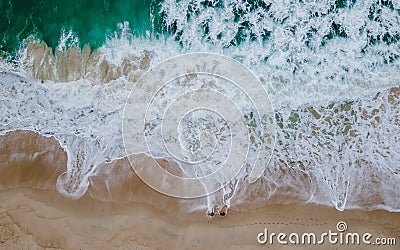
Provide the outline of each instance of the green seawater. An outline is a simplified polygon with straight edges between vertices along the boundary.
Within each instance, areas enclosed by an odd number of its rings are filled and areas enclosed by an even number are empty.
[[[0,0],[0,55],[6,56],[15,54],[23,40],[30,36],[34,36],[42,40],[54,49],[58,44],[62,30],[75,32],[79,38],[80,46],[88,44],[93,48],[101,46],[105,41],[107,35],[112,35],[113,32],[117,30],[117,24],[128,21],[134,35],[143,35],[146,30],[152,30],[150,14],[153,5],[157,6],[157,1],[151,0],[56,0]]]

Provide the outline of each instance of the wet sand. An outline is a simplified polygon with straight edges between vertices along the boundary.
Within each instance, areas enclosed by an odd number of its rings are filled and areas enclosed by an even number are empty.
[[[19,131],[6,134],[0,138],[0,249],[224,249],[288,249],[292,247],[296,249],[342,249],[366,249],[365,245],[346,246],[337,244],[309,245],[285,246],[278,243],[261,245],[257,241],[257,235],[266,228],[271,232],[297,233],[312,232],[317,235],[328,230],[336,231],[336,224],[340,221],[346,222],[348,226],[347,232],[370,233],[375,237],[396,237],[400,242],[400,213],[392,213],[380,210],[374,211],[350,210],[340,212],[332,208],[313,205],[290,205],[268,204],[254,208],[247,205],[236,206],[225,216],[219,215],[212,219],[207,218],[204,211],[190,212],[182,208],[179,200],[161,195],[143,184],[132,172],[122,168],[123,162],[117,163],[122,167],[114,167],[111,172],[105,172],[90,180],[90,186],[86,194],[78,200],[71,200],[64,197],[56,191],[55,184],[58,176],[65,171],[66,155],[55,139],[43,137],[33,132]],[[129,177],[129,182],[115,183],[105,187],[100,179],[119,174],[112,171],[125,171],[124,175]],[[369,246],[370,249],[396,249],[396,246]]]

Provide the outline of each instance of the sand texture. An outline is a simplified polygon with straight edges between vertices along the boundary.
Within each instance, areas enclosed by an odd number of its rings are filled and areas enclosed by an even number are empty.
[[[206,216],[204,211],[191,212],[182,208],[179,200],[164,196],[149,188],[138,179],[125,160],[116,163],[122,167],[114,167],[112,171],[126,171],[124,182],[115,184],[110,187],[104,187],[101,180],[118,172],[103,173],[90,180],[91,185],[85,195],[80,200],[71,200],[64,197],[56,191],[55,184],[58,176],[64,171],[66,163],[66,155],[55,139],[42,137],[34,132],[20,131],[6,134],[0,140],[0,249],[260,249],[288,249],[293,246],[284,246],[277,243],[261,245],[257,242],[257,235],[266,228],[272,232],[298,233],[309,232],[319,233],[336,230],[336,224],[340,221],[347,222],[349,232],[368,232],[377,237],[396,237],[399,241],[400,231],[400,214],[381,211],[348,210],[340,212],[332,208],[313,205],[277,204],[266,204],[255,208],[248,205],[236,206],[224,217],[219,215],[211,219]],[[366,249],[365,245],[342,246],[327,243],[318,246],[302,245],[294,246],[297,249],[340,249],[344,247],[351,249]],[[396,246],[369,246],[370,249],[396,249]]]

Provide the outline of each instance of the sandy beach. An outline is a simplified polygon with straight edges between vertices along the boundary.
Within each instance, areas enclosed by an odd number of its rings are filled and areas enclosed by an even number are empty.
[[[338,222],[343,221],[348,227],[346,232],[359,233],[370,232],[374,237],[399,238],[400,232],[400,214],[379,210],[374,211],[348,210],[340,212],[332,208],[314,205],[270,204],[255,208],[247,206],[234,206],[225,217],[218,215],[211,219],[206,216],[204,211],[188,212],[179,207],[179,200],[162,195],[143,184],[133,173],[129,183],[124,183],[103,191],[96,183],[100,184],[100,180],[93,179],[87,193],[78,200],[67,199],[58,193],[55,188],[56,179],[64,170],[66,162],[66,154],[57,144],[56,140],[40,136],[34,132],[20,131],[7,134],[0,139],[0,186],[0,249],[288,249],[292,247],[299,249],[343,249],[366,249],[396,249],[396,246],[352,245],[329,244],[329,242],[319,245],[300,244],[296,245],[282,245],[275,241],[271,244],[259,244],[256,237],[267,228],[269,232],[298,233],[311,232],[317,235],[330,230],[335,231]],[[22,144],[14,143],[23,140]],[[113,199],[106,199],[112,195]]]

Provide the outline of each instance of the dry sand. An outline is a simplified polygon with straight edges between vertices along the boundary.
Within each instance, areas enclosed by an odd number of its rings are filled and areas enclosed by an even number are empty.
[[[20,131],[10,133],[0,138],[0,249],[159,249],[288,249],[292,247],[299,249],[348,249],[366,249],[365,245],[355,246],[333,245],[328,243],[316,246],[303,245],[293,246],[284,246],[277,243],[261,245],[257,242],[257,235],[266,228],[271,232],[299,233],[308,232],[319,234],[329,230],[336,231],[336,224],[340,221],[345,221],[348,226],[347,232],[370,233],[376,237],[395,237],[400,245],[400,213],[392,213],[385,211],[375,211],[347,210],[341,213],[333,208],[311,205],[285,205],[269,204],[256,208],[245,206],[235,207],[224,217],[218,216],[210,220],[205,216],[205,212],[183,212],[179,205],[179,200],[163,196],[144,185],[131,171],[125,173],[129,180],[107,188],[102,187],[100,179],[105,177],[99,176],[90,180],[91,186],[85,195],[80,200],[71,200],[63,197],[55,189],[56,178],[66,169],[66,155],[55,139],[43,137],[32,132]],[[394,246],[368,246],[372,249],[398,249]],[[122,168],[114,167],[112,171],[121,171]],[[123,160],[116,165],[127,165]]]

